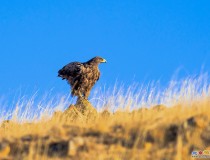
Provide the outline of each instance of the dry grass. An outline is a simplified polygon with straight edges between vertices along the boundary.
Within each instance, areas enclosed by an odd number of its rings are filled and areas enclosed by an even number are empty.
[[[186,160],[191,159],[191,152],[194,150],[204,150],[210,148],[210,103],[209,98],[210,92],[210,88],[208,84],[208,75],[204,75],[196,78],[189,78],[178,82],[172,81],[167,89],[163,90],[153,84],[148,87],[136,85],[126,89],[117,86],[109,91],[104,92],[101,88],[94,92],[93,97],[99,98],[90,100],[99,112],[97,113],[93,112],[89,114],[82,112],[75,107],[72,107],[63,112],[70,102],[68,101],[68,97],[63,98],[59,101],[54,100],[37,104],[33,97],[29,100],[20,99],[14,110],[1,117],[2,121],[0,129],[0,158],[20,160],[25,159],[33,160],[46,159],[70,159],[81,160],[79,159],[103,160],[152,159],[162,160],[165,159]],[[4,120],[10,117],[10,122]],[[88,103],[84,105],[88,106],[90,110],[91,108]],[[53,112],[60,109],[55,113]]]

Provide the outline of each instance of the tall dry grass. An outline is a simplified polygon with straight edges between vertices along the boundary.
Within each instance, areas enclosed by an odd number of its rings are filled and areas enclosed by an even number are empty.
[[[114,112],[118,110],[125,110],[130,111],[144,107],[150,107],[155,105],[162,104],[169,107],[175,105],[179,103],[189,103],[209,97],[210,93],[209,77],[207,73],[197,76],[190,76],[184,79],[180,80],[171,80],[167,87],[161,87],[160,82],[152,82],[146,85],[144,84],[139,84],[135,83],[127,87],[125,87],[123,83],[117,83],[112,87],[106,88],[105,86],[96,88],[92,91],[92,94],[89,100],[98,111],[101,111],[107,108],[110,112]],[[12,106],[7,106],[1,107],[0,114],[0,123],[4,120],[9,119],[14,120],[19,122],[30,121],[36,121],[43,117],[49,117],[56,111],[63,111],[71,104],[76,101],[69,96],[71,95],[56,96],[46,95],[41,98],[41,100],[37,101],[38,91],[30,97],[24,96],[26,95],[21,96],[14,102]]]
[[[168,127],[172,124],[183,127],[188,119],[197,115],[202,115],[207,116],[207,122],[210,114],[209,103],[210,87],[208,74],[203,74],[199,76],[192,76],[179,81],[172,80],[167,87],[162,88],[158,82],[146,85],[134,84],[126,88],[121,84],[117,84],[111,88],[100,87],[94,90],[91,96],[90,101],[99,112],[95,120],[90,121],[86,120],[90,117],[81,117],[74,120],[75,116],[71,116],[64,117],[53,115],[54,113],[59,111],[63,112],[73,101],[69,95],[61,97],[56,97],[49,99],[46,95],[42,100],[38,102],[36,100],[37,93],[30,98],[21,97],[15,104],[14,108],[10,110],[0,110],[0,121],[4,123],[4,127],[0,127],[0,139],[13,139],[28,135],[37,135],[44,136],[49,135],[53,137],[61,137],[64,139],[68,138],[66,129],[63,129],[63,126],[75,126],[89,130],[102,133],[110,133],[113,137],[117,138],[121,137],[126,145],[122,146],[119,150],[111,144],[108,150],[102,149],[101,154],[95,153],[96,149],[93,147],[99,144],[92,145],[87,142],[88,146],[91,148],[90,155],[94,155],[100,159],[125,159],[129,157],[129,159],[147,159],[149,154],[151,159],[155,156],[157,160],[163,155],[167,153],[177,159],[185,159],[189,158],[189,150],[190,146],[195,146],[204,148],[209,146],[203,146],[203,142],[197,145],[196,142],[183,142],[183,135],[186,136],[184,131],[177,136],[177,140],[173,147],[165,148],[165,136]],[[114,130],[115,126],[121,126],[125,130],[122,135]],[[155,139],[153,143],[147,140],[148,132]],[[198,124],[205,128],[207,124],[198,118]],[[200,142],[200,135],[193,137]],[[5,120],[11,120],[5,127]],[[149,153],[153,148],[154,154]],[[200,134],[200,129],[196,130]],[[132,136],[136,137],[132,141]],[[92,157],[87,155],[87,159]],[[187,144],[183,146],[182,142]],[[175,152],[173,155],[171,149]],[[78,133],[78,136],[83,136]],[[102,112],[105,110],[109,112]],[[142,154],[138,154],[140,151]]]

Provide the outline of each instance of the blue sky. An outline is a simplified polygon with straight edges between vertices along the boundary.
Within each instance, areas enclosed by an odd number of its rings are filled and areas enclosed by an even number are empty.
[[[103,85],[112,86],[117,80],[129,84],[134,82],[146,83],[159,80],[163,86],[167,84],[176,71],[179,70],[178,75],[180,78],[194,74],[199,74],[202,69],[208,72],[210,68],[210,1],[206,0],[201,1],[193,0],[164,0],[160,1],[132,0],[82,0],[78,1],[70,0],[34,0],[30,1],[26,0],[12,0],[8,1],[0,1],[0,71],[1,75],[0,84],[0,95],[12,94],[21,89],[26,92],[39,89],[41,93],[53,88],[55,93],[65,93],[69,92],[69,85],[57,77],[57,71],[66,64],[72,61],[85,61],[97,55],[102,56],[109,62],[100,66],[101,73],[101,78],[96,87]]]

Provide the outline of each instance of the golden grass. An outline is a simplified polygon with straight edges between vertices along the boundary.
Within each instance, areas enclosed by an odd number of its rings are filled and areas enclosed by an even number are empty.
[[[191,159],[191,152],[194,150],[203,150],[210,149],[210,113],[209,86],[205,83],[200,86],[201,80],[194,80],[190,79],[182,82],[181,87],[169,88],[161,92],[156,92],[152,89],[146,94],[142,94],[144,89],[137,90],[134,95],[132,86],[124,95],[120,89],[120,92],[113,90],[113,93],[106,97],[106,93],[99,95],[105,95],[105,98],[99,98],[100,102],[93,104],[97,109],[103,102],[103,110],[95,112],[90,103],[82,102],[84,111],[78,106],[72,106],[64,111],[45,110],[41,110],[42,114],[36,115],[37,113],[27,108],[27,111],[21,109],[19,102],[10,121],[2,121],[0,129],[0,159],[29,160],[55,159],[92,160],[147,160],[145,159],[154,160],[186,160]],[[57,105],[62,107],[67,105],[68,101],[62,100],[62,103],[57,103]],[[161,103],[165,105],[154,105]],[[53,105],[51,102],[48,106]],[[28,114],[30,118],[26,118]]]
[[[7,148],[0,151],[0,156],[13,157],[19,159],[73,159],[158,159],[191,159],[191,151],[197,149],[204,150],[210,146],[210,137],[203,135],[210,134],[207,130],[209,126],[210,112],[210,102],[207,98],[203,100],[191,103],[191,105],[186,105],[178,104],[172,107],[157,106],[146,109],[135,110],[130,112],[126,111],[118,111],[114,113],[104,112],[87,116],[92,116],[91,118],[83,115],[79,116],[75,119],[75,111],[72,110],[64,113],[56,113],[50,120],[41,120],[35,123],[29,123],[3,122],[0,128],[0,138],[2,143],[7,143]],[[48,152],[49,146],[53,141],[61,144],[67,142],[67,144],[68,151],[62,155],[55,149],[58,155],[54,155]],[[13,144],[17,144],[19,148],[23,147],[22,152],[18,153],[13,152],[7,153],[9,145],[11,150]],[[169,127],[175,126],[174,130]],[[24,149],[24,145],[27,147]]]

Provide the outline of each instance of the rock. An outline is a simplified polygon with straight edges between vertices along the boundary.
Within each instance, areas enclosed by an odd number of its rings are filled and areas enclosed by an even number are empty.
[[[148,131],[145,138],[145,142],[148,143],[154,143],[155,141],[154,137],[150,131]]]
[[[102,134],[102,137],[101,135],[100,140],[103,144],[108,145],[109,145],[109,146],[113,144],[118,144],[116,143],[120,142],[120,139],[117,137],[112,136],[112,135],[108,133],[106,134]]]
[[[167,128],[165,132],[164,139],[165,144],[167,144],[171,142],[176,142],[178,134],[178,126],[173,124],[174,125],[169,126],[169,128]]]
[[[194,127],[196,126],[196,122],[194,117],[189,117],[191,118],[188,118],[184,124],[184,128],[185,128],[189,127],[187,126]]]
[[[104,133],[99,131],[89,130],[89,131],[82,135],[87,138],[92,138],[96,139],[97,144],[103,144],[109,146],[114,144],[118,144],[118,143],[123,145],[124,146],[129,146],[131,142],[130,143],[130,139],[126,141],[121,137],[114,135],[110,133]]]
[[[29,150],[30,146],[28,142],[27,144],[20,141],[16,141],[11,143],[10,144],[11,152],[10,154],[16,157],[18,158],[16,159],[23,159],[23,157],[29,154]]]
[[[83,136],[88,137],[97,137],[97,138],[101,136],[103,134],[99,131],[98,131],[90,129],[91,130],[88,130],[85,134],[84,132]]]
[[[80,111],[83,115],[87,116],[96,115],[97,113],[97,111],[88,100],[84,99],[80,99],[82,98],[78,99],[75,106],[79,112]]]
[[[24,142],[28,142],[35,141],[39,138],[35,135],[26,135],[22,137],[21,136],[21,140]]]
[[[83,151],[80,149],[85,148],[85,142],[83,138],[81,137],[75,137],[74,139],[69,141],[69,146],[68,155],[71,156],[75,156],[77,154],[78,150]]]
[[[96,110],[88,100],[84,99],[80,99],[82,98],[78,99],[75,105],[73,105],[71,104],[68,109],[64,111],[63,116],[66,118],[71,120],[72,121],[76,121],[80,120],[85,121],[83,120],[88,121],[95,120],[96,116],[97,116],[97,112]]]
[[[205,128],[208,124],[208,117],[205,115],[201,114],[199,115],[198,115],[188,118],[184,124],[184,128],[190,127],[194,127]]]
[[[210,126],[209,126],[205,128],[201,134],[201,139],[202,139],[204,144],[209,146],[210,144]]]
[[[163,145],[164,145],[165,134],[164,130],[166,129],[161,127],[159,128],[157,128],[149,130],[145,133],[143,134],[143,138],[145,142],[153,143],[157,143],[162,146]]]
[[[129,136],[128,140],[127,138],[125,142],[124,140],[122,145],[125,147],[130,149],[134,147],[134,146],[136,143],[139,148],[140,146],[140,140],[142,136],[142,134],[141,136],[138,128],[131,128],[129,132]]]
[[[81,137],[76,137],[73,139],[74,143],[78,146],[81,146],[85,144],[85,142],[83,138]]]
[[[70,140],[72,141],[69,141],[69,147],[68,152],[68,156],[75,156],[77,153],[77,148],[74,141]]]
[[[49,144],[48,152],[48,156],[53,157],[64,157],[68,155],[69,146],[69,142],[67,141],[60,141],[58,142],[53,142]]]
[[[66,121],[70,120],[71,121],[77,121],[79,119],[83,119],[83,114],[78,110],[76,106],[72,105],[70,105],[68,109],[64,111],[64,112],[62,116],[63,117],[67,118],[66,119]]]
[[[125,128],[121,125],[114,125],[111,129],[113,133],[118,134],[116,135],[121,135],[125,134]]]

